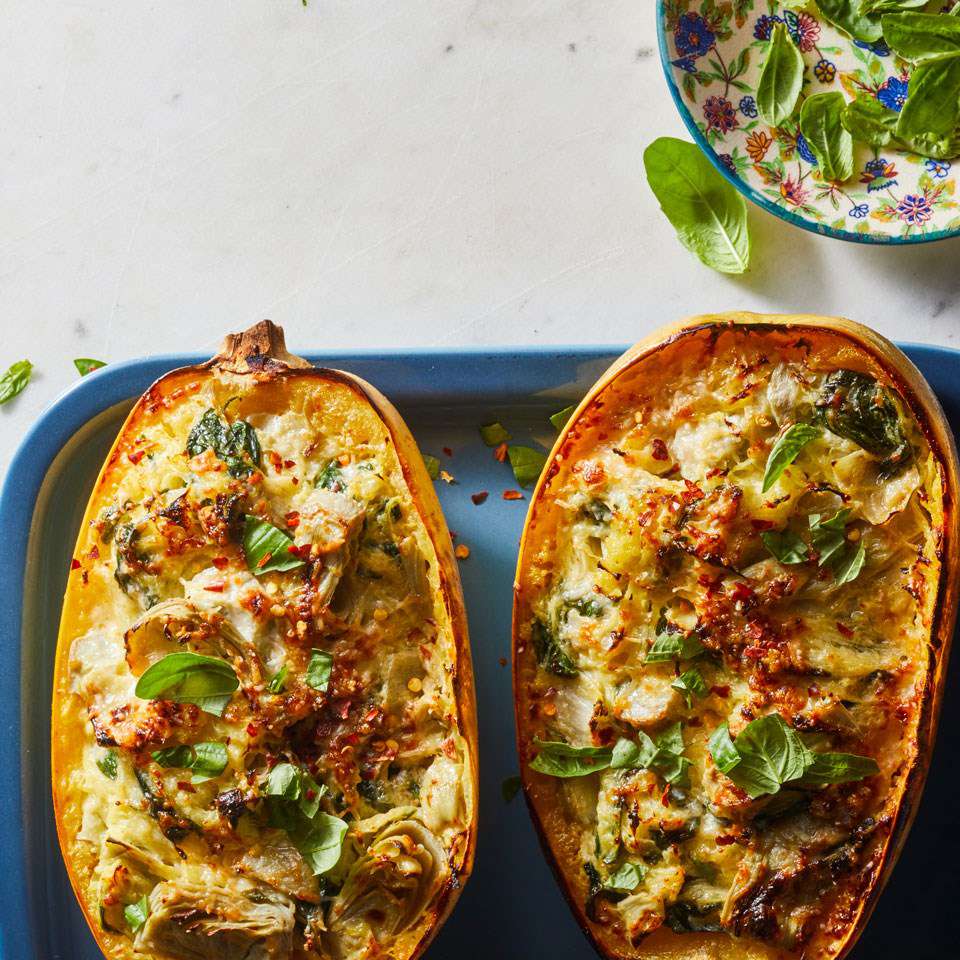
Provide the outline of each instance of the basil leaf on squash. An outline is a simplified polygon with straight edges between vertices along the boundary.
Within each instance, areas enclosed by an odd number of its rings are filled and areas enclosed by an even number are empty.
[[[883,35],[881,24],[881,17],[861,14],[860,0],[817,0],[817,6],[824,19],[849,34],[855,39],[869,44],[876,43]]]
[[[728,724],[724,722],[718,726],[709,739],[708,748],[716,766],[722,773],[728,773],[740,762],[740,758],[729,732]]]
[[[529,487],[536,483],[546,463],[546,455],[542,452],[526,446],[510,445],[507,450],[509,461],[518,484],[522,487]]]
[[[124,907],[123,912],[124,918],[134,934],[144,925],[149,917],[150,913],[148,898],[145,894],[139,900]]]
[[[811,514],[808,519],[810,530],[811,543],[818,553],[818,566],[823,566],[829,564],[837,558],[838,551],[842,550],[846,545],[845,527],[851,511],[844,507],[830,518],[825,520],[818,514]]]
[[[331,653],[313,648],[306,673],[306,684],[316,690],[324,692],[328,689],[334,659]]]
[[[31,378],[33,366],[29,360],[21,360],[12,364],[0,378],[0,404],[4,404],[18,395],[25,389]]]
[[[881,20],[884,40],[894,53],[912,63],[918,64],[926,61],[960,54],[960,20],[938,14],[905,12],[885,14]],[[913,96],[913,77],[911,77],[910,96]]]
[[[619,738],[613,748],[610,765],[614,769],[645,769],[650,767],[657,753],[657,747],[653,740],[643,731],[637,730],[635,742],[625,738]]]
[[[289,666],[284,664],[277,673],[272,676],[267,684],[267,688],[270,693],[279,695],[284,691],[289,670]]]
[[[742,274],[749,264],[750,247],[745,200],[735,188],[719,173],[696,145],[672,137],[660,137],[649,145],[644,153],[644,164],[648,182],[663,212],[676,231],[680,242],[710,268],[729,274]]]
[[[489,447],[496,447],[505,442],[510,440],[511,436],[505,428],[498,422],[494,422],[489,424],[481,426],[479,430],[483,443]]]
[[[799,50],[792,40],[783,23],[778,23],[772,32],[766,58],[762,67],[757,85],[756,98],[757,107],[762,119],[773,127],[780,127],[788,121],[794,113],[803,84],[804,61]]]
[[[241,420],[229,424],[211,408],[205,412],[189,433],[186,446],[187,455],[194,457],[211,448],[217,457],[226,464],[231,477],[240,478],[250,475],[261,464],[262,454],[257,434],[251,424]]]
[[[813,425],[801,422],[793,424],[777,439],[768,457],[762,483],[762,492],[766,493],[780,478],[786,468],[794,462],[801,451],[807,444],[821,435],[821,430]]]
[[[781,531],[765,531],[760,534],[762,542],[769,553],[782,564],[788,565],[804,563],[809,558],[809,550],[807,545],[799,536],[788,529]]]
[[[243,549],[248,568],[252,574],[260,574],[273,571],[282,572],[295,569],[304,565],[304,561],[289,551],[295,543],[288,535],[267,521],[246,514],[243,535]]]
[[[314,479],[314,486],[318,488],[331,490],[335,492],[342,492],[345,488],[343,477],[342,469],[339,463],[336,459],[331,459],[317,475]]]
[[[576,747],[563,742],[545,741],[535,738],[534,743],[538,750],[538,754],[530,763],[531,769],[546,775],[561,778],[571,778],[584,776],[607,768],[611,765],[612,751],[610,747]]]
[[[135,688],[135,695],[143,699],[163,699],[184,703],[193,703],[206,712],[220,717],[232,693],[239,687],[238,678],[232,667],[225,661],[188,652],[179,652],[167,655],[147,668],[140,677]]]
[[[534,645],[534,651],[539,665],[547,672],[557,676],[571,678],[578,675],[578,671],[572,659],[560,644],[552,631],[541,620],[534,620],[531,627],[531,638]]]
[[[112,780],[116,780],[118,775],[118,757],[116,751],[112,748],[105,751],[102,757],[98,758],[96,762],[97,766],[106,778]]]
[[[861,780],[879,773],[879,766],[873,758],[843,753],[813,753],[811,763],[798,783],[802,786],[820,786]]]
[[[691,762],[683,755],[684,747],[681,724],[676,723],[665,729],[654,741],[642,731],[637,731],[635,743],[625,738],[619,739],[612,750],[609,766],[614,769],[651,769],[660,774],[667,782],[680,785],[687,781],[687,771]]]
[[[633,891],[643,880],[646,871],[641,865],[629,862],[625,862],[609,877],[604,885],[607,889],[624,892]]]
[[[652,645],[643,662],[648,663],[668,662],[676,660],[691,660],[701,655],[706,649],[694,633],[686,634],[682,632],[658,632]]]
[[[558,432],[563,429],[576,409],[575,405],[570,405],[555,413],[549,417],[549,421]]]
[[[310,830],[303,835],[299,835],[292,838],[295,845],[314,874],[320,876],[332,870],[337,864],[340,858],[343,842],[349,825],[344,821],[327,813],[319,813],[312,821]]]
[[[80,375],[84,376],[93,371],[106,366],[106,362],[90,358],[76,358],[72,361]]]
[[[193,774],[190,781],[194,784],[202,783],[221,775],[229,762],[225,744],[217,742],[200,742],[194,745],[181,745],[152,752],[151,756],[161,767],[190,769]]]
[[[861,541],[855,548],[851,547],[843,558],[834,568],[835,584],[840,585],[853,581],[858,577],[863,568],[866,558],[865,544]]]
[[[826,181],[841,182],[853,176],[853,139],[843,125],[842,120],[846,105],[846,100],[841,92],[816,93],[805,100],[800,110],[800,130],[817,159],[820,176]]]
[[[695,667],[684,672],[671,683],[671,687],[679,692],[684,696],[688,709],[692,708],[694,697],[701,698],[707,695],[709,691],[700,671]]]

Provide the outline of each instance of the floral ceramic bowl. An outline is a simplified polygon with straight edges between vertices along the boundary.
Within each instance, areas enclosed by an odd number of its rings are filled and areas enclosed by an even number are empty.
[[[884,106],[899,112],[906,98],[909,81],[908,68],[883,43],[865,44],[849,37],[812,12],[789,10],[778,0],[658,0],[658,24],[661,56],[671,92],[693,137],[719,169],[749,199],[778,216],[808,230],[848,240],[881,243],[923,242],[960,235],[960,204],[956,195],[960,177],[960,160],[939,161],[888,148],[881,150],[855,143],[855,176],[843,184],[830,184],[819,177],[816,160],[800,132],[795,118],[781,128],[771,128],[759,118],[754,96],[773,26],[783,22],[806,61],[804,94],[842,89],[849,100],[865,94],[876,97]]]

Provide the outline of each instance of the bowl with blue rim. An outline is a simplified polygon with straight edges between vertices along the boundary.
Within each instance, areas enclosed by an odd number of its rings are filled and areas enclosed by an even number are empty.
[[[913,243],[960,236],[960,157],[940,159],[913,151],[895,136],[883,147],[854,139],[852,175],[841,183],[823,178],[816,154],[800,130],[799,105],[814,94],[840,92],[848,103],[859,100],[877,108],[895,124],[910,93],[911,77],[919,67],[893,51],[882,35],[859,39],[830,20],[813,0],[658,0],[657,11],[660,54],[670,92],[692,137],[720,172],[751,201],[786,221],[816,233],[864,243]],[[778,27],[782,27],[803,59],[803,83],[797,109],[789,119],[775,126],[765,121],[757,101],[760,77]],[[919,0],[887,0],[911,5],[916,13],[947,14],[960,0],[930,0],[921,11],[915,6]],[[841,0],[840,5],[852,11],[861,0]]]

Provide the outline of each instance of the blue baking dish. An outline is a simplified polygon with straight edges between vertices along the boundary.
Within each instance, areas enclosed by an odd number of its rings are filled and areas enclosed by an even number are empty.
[[[481,766],[480,837],[475,871],[455,911],[427,955],[430,960],[486,960],[490,958],[581,960],[594,956],[555,884],[521,800],[504,804],[500,782],[517,771],[509,666],[511,596],[515,556],[528,501],[502,501],[502,490],[516,486],[508,467],[495,461],[477,435],[477,425],[499,418],[520,442],[550,444],[554,433],[546,417],[582,395],[620,351],[612,346],[507,350],[350,352],[310,356],[315,363],[347,369],[373,382],[397,404],[425,452],[438,456],[457,483],[437,485],[449,526],[472,551],[461,566],[469,618],[477,685]],[[0,681],[0,960],[96,960],[101,956],[71,893],[57,844],[49,790],[50,683],[61,603],[77,528],[99,467],[133,399],[162,374],[199,357],[166,356],[111,365],[87,376],[56,400],[27,433],[12,461],[0,495],[0,523],[7,560],[0,567],[0,630],[4,660]],[[912,956],[920,959],[955,956],[951,917],[960,901],[960,878],[953,846],[958,779],[949,761],[960,731],[960,697],[951,694],[960,673],[960,658],[953,659],[938,744],[921,809],[900,863],[853,958],[883,960]],[[955,433],[960,426],[960,351],[909,345],[904,348],[939,395]],[[487,502],[475,506],[469,494],[488,490]]]

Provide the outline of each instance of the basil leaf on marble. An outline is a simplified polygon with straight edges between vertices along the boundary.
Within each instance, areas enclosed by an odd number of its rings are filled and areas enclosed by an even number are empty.
[[[21,360],[12,364],[0,378],[0,404],[6,403],[21,393],[26,387],[31,379],[33,366],[29,360]]]
[[[719,173],[696,145],[672,137],[660,137],[648,146],[644,153],[644,164],[648,182],[663,212],[674,228],[681,243],[711,269],[730,274],[742,274],[749,264],[750,250],[746,203],[738,191]]]
[[[81,376],[85,376],[89,373],[95,370],[106,366],[106,362],[90,358],[75,358],[73,362],[77,370]]]

